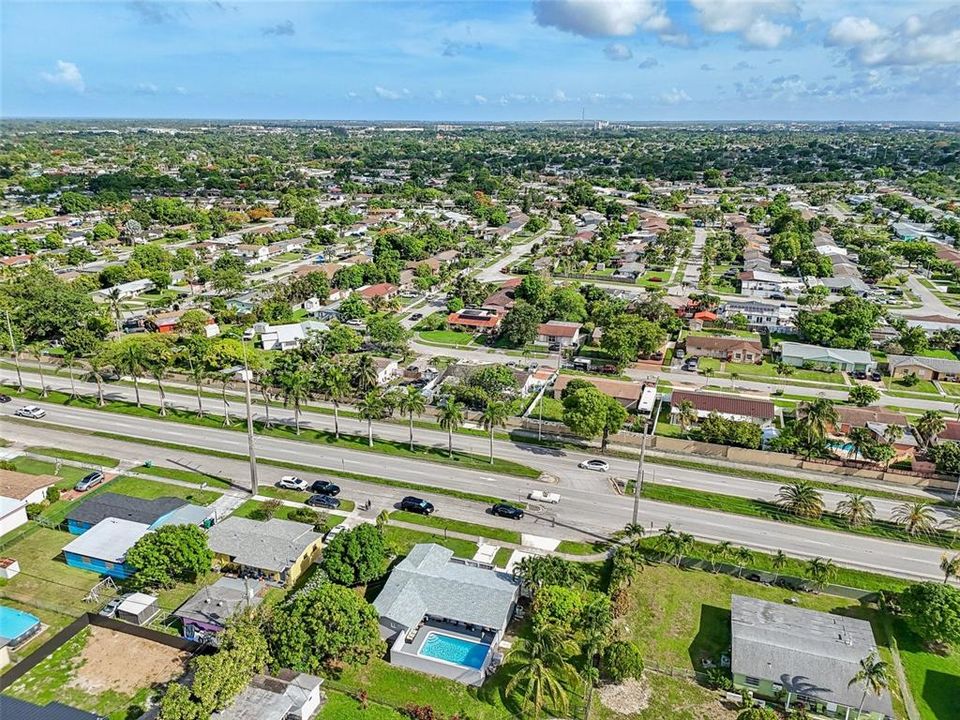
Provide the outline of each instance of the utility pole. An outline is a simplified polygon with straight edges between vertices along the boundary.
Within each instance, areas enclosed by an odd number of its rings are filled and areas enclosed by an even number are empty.
[[[957,483],[955,489],[953,497],[953,501],[956,505],[958,501],[958,496],[960,496],[960,473],[958,473]]]
[[[247,414],[247,425],[248,449],[250,468],[251,494],[257,496],[259,488],[256,456],[254,442],[254,426],[251,401],[251,392],[250,379],[252,374],[249,369],[245,368],[242,372],[245,383],[245,398]]]
[[[6,322],[17,375],[18,383],[18,392],[22,393],[24,388],[16,343],[14,337],[10,320],[9,311],[5,310]]]
[[[634,490],[634,497],[632,518],[632,522],[635,526],[638,522],[639,504],[639,500],[642,489],[645,455],[645,448],[647,440],[648,426],[648,422],[644,422],[642,437],[642,441]]]

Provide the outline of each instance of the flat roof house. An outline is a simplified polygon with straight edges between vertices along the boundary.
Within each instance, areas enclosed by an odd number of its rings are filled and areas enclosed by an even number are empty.
[[[513,577],[492,567],[454,558],[452,550],[430,543],[417,545],[392,571],[383,589],[373,603],[380,615],[381,636],[388,641],[390,663],[476,686],[481,685],[495,657],[498,644],[513,614],[519,592],[519,585]]]
[[[960,375],[960,361],[944,358],[897,355],[887,355],[887,361],[890,374],[893,378],[900,378],[912,373],[922,380],[943,380],[955,382]]]
[[[188,504],[184,499],[171,497],[162,497],[149,500],[111,492],[104,492],[87,499],[69,511],[67,518],[67,528],[73,535],[81,535],[106,518],[116,518],[150,526],[162,517]]]
[[[62,550],[67,565],[122,579],[132,576],[136,570],[124,563],[127,551],[149,530],[148,524],[110,517],[102,520],[69,543]]]
[[[800,367],[807,363],[815,365],[826,366],[848,372],[862,371],[871,372],[876,369],[877,364],[868,351],[856,350],[827,348],[819,346],[790,342],[781,342],[781,361],[786,365]]]
[[[209,529],[208,544],[221,566],[235,566],[241,576],[256,578],[287,586],[292,585],[312,563],[321,546],[321,535],[313,531],[312,525],[275,518],[263,522],[231,516]]]
[[[889,691],[878,696],[868,691],[863,702],[863,714],[858,716],[856,712],[863,696],[863,686],[847,684],[858,673],[860,661],[878,650],[870,623],[864,620],[734,595],[732,599],[731,621],[732,641],[731,667],[735,689],[751,692],[754,696],[772,699],[782,698],[787,709],[802,706],[813,713],[832,718],[860,718],[878,720],[894,716]]]
[[[212,584],[203,588],[179,607],[173,615],[181,620],[183,638],[197,642],[215,644],[217,634],[224,630],[229,619],[244,609],[255,607],[261,603],[268,588],[264,582],[248,578],[222,577]]]
[[[276,676],[256,675],[249,684],[233,701],[228,707],[216,712],[211,716],[212,720],[310,720],[324,704],[326,698],[321,689],[324,680],[315,676],[290,670],[280,670]]]
[[[775,416],[775,407],[772,401],[748,398],[729,394],[716,394],[697,391],[688,391],[674,390],[671,395],[671,422],[675,421],[674,417],[679,411],[679,406],[684,402],[690,402],[695,409],[699,420],[715,412],[725,419],[737,421],[746,421],[763,424],[772,422]]]
[[[760,341],[733,336],[697,336],[691,335],[686,338],[685,343],[687,356],[693,356],[710,357],[738,363],[747,363],[752,364],[761,362],[763,357],[763,349]]]

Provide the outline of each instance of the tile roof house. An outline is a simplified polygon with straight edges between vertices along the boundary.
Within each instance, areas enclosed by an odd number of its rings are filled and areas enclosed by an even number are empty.
[[[585,380],[602,392],[620,402],[628,411],[636,410],[643,391],[643,384],[636,382],[601,378],[589,376],[578,376],[559,374],[553,386],[554,397],[559,400],[563,390],[572,380]]]
[[[448,315],[447,322],[451,328],[460,328],[475,332],[490,333],[498,329],[505,315],[494,309],[466,308]]]
[[[391,663],[454,679],[472,685],[481,685],[495,648],[513,615],[520,589],[515,577],[493,567],[455,558],[452,550],[429,543],[417,545],[392,571],[383,589],[373,603],[380,616],[381,636],[389,643]],[[435,660],[440,656],[423,652],[424,646],[437,641],[448,640],[472,643],[477,654],[474,662],[463,664]]]
[[[819,346],[792,342],[782,342],[780,351],[782,363],[795,367],[800,367],[807,363],[826,366],[848,372],[859,371],[870,372],[876,369],[877,363],[869,352],[860,350],[827,348]]]
[[[690,402],[696,410],[698,418],[704,418],[715,412],[724,418],[732,420],[765,423],[771,422],[775,416],[775,406],[771,401],[743,397],[735,395],[706,393],[699,391],[688,391],[674,390],[671,395],[671,415],[676,414],[681,403]]]
[[[275,518],[263,522],[235,516],[231,516],[208,530],[208,545],[222,566],[237,566],[241,575],[257,578],[288,586],[293,584],[312,563],[321,548],[321,535],[313,531],[312,525]]]
[[[894,378],[899,378],[912,373],[922,380],[937,380],[956,381],[960,374],[960,361],[944,358],[898,355],[887,355],[887,362],[890,374]]]
[[[376,297],[381,297],[385,299],[389,299],[397,295],[399,291],[398,287],[390,283],[381,283],[359,288],[356,292],[365,300],[370,300]]]
[[[712,336],[699,336],[691,335],[685,339],[686,352],[687,356],[698,356],[715,358],[740,363],[758,363],[762,361],[763,355],[763,350],[761,342],[740,337]]]
[[[864,690],[862,685],[848,683],[860,669],[859,661],[878,651],[871,624],[864,620],[734,595],[732,599],[731,620],[732,645],[731,660],[734,687],[767,699],[782,701],[788,709],[802,706],[815,714],[837,718],[853,717],[862,702],[863,714],[857,717],[876,720],[894,716],[889,690],[879,695]]]
[[[878,407],[859,407],[843,405],[836,405],[835,409],[838,417],[837,430],[845,434],[853,427],[866,427],[871,423],[887,425],[894,425],[900,427],[908,427],[909,423],[905,415],[897,412]]]

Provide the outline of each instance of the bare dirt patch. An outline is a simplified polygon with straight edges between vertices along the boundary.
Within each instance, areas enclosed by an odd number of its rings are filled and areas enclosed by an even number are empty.
[[[144,639],[97,626],[89,626],[90,634],[80,658],[80,663],[68,684],[94,696],[110,691],[130,697],[142,688],[165,683],[180,676],[184,671],[189,655],[170,647]]]
[[[601,686],[598,690],[602,706],[622,715],[631,715],[639,713],[647,709],[650,698],[650,690],[648,684],[642,679],[629,679],[620,684],[609,684]]]

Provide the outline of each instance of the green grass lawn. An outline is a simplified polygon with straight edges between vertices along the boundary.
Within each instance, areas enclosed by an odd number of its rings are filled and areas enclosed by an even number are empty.
[[[434,543],[452,549],[456,557],[465,558],[471,558],[476,554],[478,547],[476,543],[456,538],[443,538],[436,535],[388,525],[384,529],[384,536],[393,553],[399,556],[406,556],[415,545],[423,543]]]
[[[474,336],[470,333],[450,330],[432,330],[430,331],[421,331],[416,334],[419,338],[429,343],[453,346],[459,346],[471,344]]]
[[[893,620],[893,631],[900,653],[900,657],[914,699],[923,720],[945,720],[956,716],[960,708],[960,649],[955,649],[951,655],[942,655],[926,652],[919,638],[910,631],[902,620]]]
[[[251,499],[246,501],[233,512],[232,516],[244,518],[250,518],[259,508],[263,507],[265,503],[261,501]],[[325,532],[343,521],[343,517],[338,515],[332,515],[327,513],[322,510],[311,508],[317,512],[322,521],[322,532]],[[289,519],[289,514],[298,508],[287,506],[282,506],[278,508],[273,517],[280,519]]]
[[[494,557],[494,565],[499,568],[505,568],[507,565],[514,551],[512,548],[501,547],[497,551]]]
[[[110,468],[116,467],[121,462],[117,459],[106,456],[64,449],[38,446],[30,446],[25,449],[29,452],[45,456],[70,460],[82,463]]]
[[[636,279],[636,284],[644,287],[651,288],[666,287],[672,275],[672,270],[649,270]]]
[[[112,492],[149,500],[161,497],[172,497],[181,498],[193,504],[205,506],[210,504],[222,495],[214,491],[197,489],[161,482],[126,476],[122,476],[100,486],[94,493],[85,494],[84,499],[90,495],[102,492]]]
[[[311,493],[305,493],[268,485],[259,488],[259,494],[268,497],[303,503],[310,497]],[[355,506],[354,501],[341,497],[337,497],[340,502],[339,509],[345,512],[349,512],[353,510]]]
[[[227,480],[202,473],[178,468],[172,468],[161,466],[153,465],[149,467],[142,465],[132,469],[137,473],[149,475],[201,485],[205,484],[210,487],[227,488],[231,487],[231,483]]]
[[[600,540],[590,542],[563,540],[559,544],[555,550],[559,553],[563,553],[573,555],[590,555],[603,552],[607,550],[609,546],[608,541]]]
[[[342,434],[337,440],[332,432],[303,429],[299,436],[294,428],[276,425],[268,429],[257,422],[257,432],[262,435],[300,441],[428,461],[458,467],[510,474],[522,477],[537,477],[540,473],[536,469],[513,461],[497,459],[490,465],[488,457],[461,452],[455,449],[452,457],[442,448],[415,445],[412,452],[406,442],[375,439],[371,448],[365,436]],[[96,398],[89,396],[70,398],[67,394],[51,391],[45,401],[66,405],[82,407],[120,414],[174,422],[201,427],[245,431],[245,423],[236,422],[224,429],[221,416],[207,415],[200,419],[195,413],[168,408],[166,416],[160,417],[158,408],[150,406],[137,407],[134,403],[112,401],[97,409]],[[39,395],[39,391],[27,388],[24,395],[36,399]]]
[[[14,458],[12,462],[15,469],[20,472],[36,475],[55,475],[56,469],[55,463],[24,456]],[[87,474],[89,470],[67,466],[61,466],[60,475],[64,483],[73,484]]]
[[[887,388],[891,390],[910,393],[915,393],[930,394],[939,396],[939,392],[933,382],[926,380],[920,380],[915,384],[911,386],[904,383],[902,379],[893,379],[888,377],[884,377],[883,381]]]
[[[940,385],[948,395],[953,396],[960,396],[960,383],[949,382],[945,381],[939,381]]]
[[[391,519],[465,534],[483,537],[519,545],[521,541],[521,534],[517,531],[493,527],[452,519],[434,516],[424,516],[419,514],[402,511],[395,511],[390,514]]]
[[[939,358],[953,360],[958,359],[955,353],[945,349],[937,349],[929,348],[917,354],[920,356],[925,357]]]

